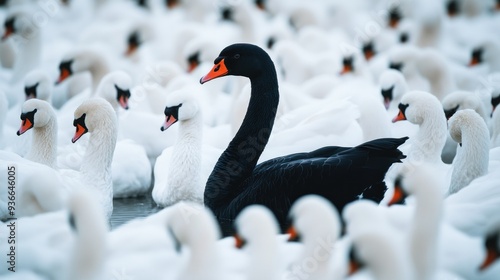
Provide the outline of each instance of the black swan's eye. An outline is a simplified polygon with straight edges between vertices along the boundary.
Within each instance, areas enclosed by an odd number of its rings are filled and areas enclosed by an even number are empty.
[[[239,59],[240,58],[240,54],[235,54],[234,57],[235,59]]]

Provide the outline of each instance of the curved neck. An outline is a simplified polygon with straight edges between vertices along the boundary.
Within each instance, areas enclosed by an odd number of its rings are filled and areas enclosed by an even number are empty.
[[[252,172],[269,139],[276,115],[279,98],[277,75],[272,61],[269,58],[269,62],[265,64],[262,73],[258,77],[251,79],[251,95],[247,111],[241,126],[235,136],[219,159],[210,176],[207,182],[205,190],[205,204],[214,211],[221,207],[225,207],[227,201],[233,198],[236,193],[243,188],[242,183]],[[214,197],[207,196],[212,194]]]
[[[494,111],[492,116],[491,123],[491,130],[492,128],[491,137],[491,148],[497,147],[500,146],[500,106],[498,109]]]
[[[437,162],[441,161],[441,153],[447,138],[447,126],[446,119],[441,109],[438,113],[426,115],[424,121],[419,125],[419,129],[412,143],[411,152],[409,156],[414,160],[420,161],[421,160],[429,162]]]
[[[177,141],[172,152],[172,155],[170,159],[170,167],[176,166],[179,168],[171,168],[167,171],[169,174],[169,181],[168,183],[169,187],[185,190],[177,192],[179,194],[184,194],[186,190],[196,191],[200,188],[201,157],[202,135],[202,122],[201,117],[198,113],[196,116],[188,120],[180,121]]]
[[[92,80],[92,95],[95,95],[98,87],[103,77],[110,72],[109,66],[108,65],[102,57],[96,55],[91,58],[90,57],[91,61],[90,66],[88,70],[90,72]]]
[[[436,269],[437,248],[439,227],[441,221],[443,200],[442,200],[440,190],[433,185],[423,185],[419,186],[419,192],[415,192],[416,202],[412,226],[410,230],[411,257],[416,275],[416,279],[426,280],[430,280],[435,273]]]
[[[100,193],[99,199],[104,208],[107,212],[107,215],[111,215],[113,194],[111,168],[111,164],[113,157],[117,139],[117,131],[116,118],[113,113],[111,118],[104,120],[105,116],[101,126],[93,131],[90,136],[85,154],[83,158],[80,170],[83,181]]]
[[[457,146],[457,154],[453,162],[453,168],[449,190],[449,195],[457,192],[464,187],[470,184],[471,181],[478,177],[486,174],[488,170],[489,158],[489,144],[490,146],[489,132],[485,124],[481,119],[481,123],[473,124],[469,126],[467,130],[462,130],[462,146]]]
[[[15,63],[14,65],[12,78],[11,82],[14,83],[21,81],[27,73],[35,68],[40,64],[41,50],[41,35],[39,30],[37,30],[27,36],[15,36],[14,46],[17,51]]]
[[[56,117],[54,114],[53,118],[51,115],[48,124],[42,127],[37,127],[33,128],[32,144],[31,148],[26,156],[27,159],[46,165],[52,168],[57,169],[57,124]]]

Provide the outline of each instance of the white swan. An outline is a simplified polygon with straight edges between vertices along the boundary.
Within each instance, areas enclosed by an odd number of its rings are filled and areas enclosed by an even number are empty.
[[[491,148],[498,147],[500,146],[500,110],[495,110],[493,113],[491,120]]]
[[[393,69],[388,69],[383,72],[380,76],[379,81],[381,88],[381,92],[383,99],[384,105],[387,110],[396,108],[400,102],[401,98],[409,89],[405,79],[401,72]]]
[[[180,201],[190,201],[203,204],[204,185],[222,151],[202,143],[202,134],[203,126],[200,106],[193,94],[184,90],[180,90],[170,94],[165,111],[165,121],[161,129],[162,131],[167,129],[176,122],[179,122],[179,127],[177,143],[175,145],[164,150],[161,155],[157,158],[154,169],[155,182],[152,193],[153,198],[157,205],[163,207],[175,204]]]
[[[79,171],[65,169],[60,171],[66,183],[70,189],[75,187],[92,189],[95,193],[95,198],[101,205],[106,217],[109,219],[113,209],[113,190],[111,170],[111,164],[117,140],[117,122],[115,113],[109,102],[101,98],[92,98],[85,101],[76,109],[74,114],[75,118],[73,123],[77,130],[71,142],[75,142],[82,136],[88,132],[91,134],[89,138],[85,154]]]
[[[340,279],[345,272],[342,268],[337,266],[341,263],[336,255],[335,249],[337,240],[340,236],[341,230],[341,224],[339,215],[337,211],[330,202],[321,196],[313,195],[309,195],[303,197],[296,201],[290,210],[290,216],[292,223],[289,233],[291,239],[299,238],[304,245],[303,250],[294,261],[290,269],[289,275],[299,275],[295,269],[298,269],[310,279]],[[314,260],[315,270],[308,269],[309,260]]]
[[[278,239],[279,229],[277,222],[272,212],[264,206],[258,205],[251,205],[243,210],[238,216],[235,221],[236,232],[236,247],[242,249],[244,253],[248,254],[248,260],[244,273],[247,280],[274,279],[279,279],[279,273],[284,272],[283,259],[278,253],[285,253],[280,251]]]
[[[38,216],[21,218],[16,221],[17,230],[16,237],[17,262],[15,274],[23,272],[34,272],[44,279],[55,279],[62,280],[66,279],[91,280],[102,279],[103,268],[106,260],[106,241],[107,225],[100,208],[91,193],[78,191],[71,194],[64,209],[56,212],[37,215]],[[7,262],[2,262],[0,276],[3,280],[11,272],[7,270]],[[2,254],[6,253],[7,246],[2,246]],[[6,227],[7,223],[1,225]]]
[[[484,175],[488,172],[489,158],[489,131],[483,119],[472,109],[465,109],[456,113],[449,119],[449,132],[452,138],[459,144],[456,157],[453,163],[453,170],[449,190],[449,194],[455,193],[470,184],[472,180]]]

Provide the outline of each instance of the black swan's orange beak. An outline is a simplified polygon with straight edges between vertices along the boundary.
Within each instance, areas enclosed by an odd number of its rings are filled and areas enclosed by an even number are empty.
[[[219,63],[215,64],[213,68],[212,68],[210,72],[200,79],[200,83],[203,84],[206,82],[207,82],[216,78],[221,77],[227,75],[229,71],[228,70],[225,64],[224,59],[222,59]]]

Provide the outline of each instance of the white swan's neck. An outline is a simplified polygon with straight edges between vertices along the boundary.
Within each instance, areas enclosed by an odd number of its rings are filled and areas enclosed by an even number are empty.
[[[170,161],[171,161],[170,166],[175,168],[171,168],[167,171],[169,174],[169,188],[173,188],[172,195],[178,194],[183,197],[178,197],[176,201],[183,200],[192,200],[193,197],[199,197],[200,187],[202,184],[200,176],[201,172],[202,129],[202,124],[201,115],[199,114],[188,120],[180,121],[179,125],[178,139],[174,147]],[[199,203],[203,203],[203,201],[193,201]],[[176,188],[180,191],[175,191]]]
[[[462,129],[462,146],[457,147],[457,154],[453,162],[453,168],[449,190],[449,195],[457,192],[464,187],[470,184],[472,180],[480,176],[484,175],[488,172],[489,156],[489,148],[490,142],[489,133],[485,123],[481,121],[475,125],[471,125],[466,129]]]
[[[94,57],[90,57],[91,61],[89,69],[88,69],[91,75],[92,81],[92,95],[95,95],[97,89],[103,77],[110,72],[109,66],[108,65],[101,57],[97,56],[92,56]]]
[[[278,248],[275,236],[271,235],[270,237],[265,240],[259,240],[257,246],[248,246],[248,252],[250,255],[250,259],[248,265],[248,276],[246,279],[250,280],[271,279],[277,279],[278,255],[277,256]]]
[[[30,33],[28,37],[24,36],[15,36],[14,46],[17,51],[16,58],[13,70],[13,74],[11,80],[12,83],[16,83],[21,81],[27,73],[35,68],[40,64],[41,52],[41,37],[40,30],[35,30],[34,32]]]
[[[88,209],[92,207],[90,205],[84,209],[79,210],[88,210],[88,214],[86,211],[79,211],[76,223],[78,228],[74,235],[75,237],[73,246],[68,279],[80,280],[95,279],[99,279],[105,265],[106,239],[107,230],[106,223],[95,204],[93,209]]]
[[[214,240],[206,241],[200,240],[200,242],[197,242],[191,246],[190,245],[189,259],[185,268],[185,271],[183,279],[213,279],[215,272],[217,271],[216,266],[217,266],[218,256]]]
[[[411,257],[414,267],[414,271],[416,275],[416,279],[426,280],[430,280],[436,271],[436,266],[438,235],[442,214],[442,206],[443,202],[441,196],[440,190],[433,185],[429,185],[421,184],[421,186],[416,186],[419,188],[418,192],[415,192],[416,204],[412,226],[410,230],[410,242],[411,246],[410,251]]]
[[[113,194],[112,182],[111,165],[116,144],[117,138],[117,130],[116,119],[103,120],[103,125],[93,131],[89,139],[87,149],[83,158],[80,170],[84,183],[95,190],[100,194],[99,199],[109,217],[111,215]]]
[[[419,129],[413,140],[410,155],[409,153],[409,158],[419,161],[421,160],[429,162],[437,162],[441,161],[441,152],[446,142],[447,134],[447,126],[445,117],[437,113],[435,114],[428,114],[420,125]]]
[[[54,169],[57,169],[57,124],[56,115],[50,117],[49,121],[46,126],[41,127],[37,127],[33,128],[32,144],[31,148],[26,156],[27,159],[46,165]]]

